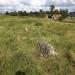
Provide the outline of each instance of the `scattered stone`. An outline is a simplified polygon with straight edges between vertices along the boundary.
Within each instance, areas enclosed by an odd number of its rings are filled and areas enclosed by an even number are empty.
[[[41,41],[37,43],[37,48],[39,49],[40,55],[44,57],[48,57],[50,55],[54,55],[58,54],[54,51],[54,47],[50,44],[46,42],[42,41]]]
[[[27,27],[24,28],[24,29],[27,33],[29,31]]]

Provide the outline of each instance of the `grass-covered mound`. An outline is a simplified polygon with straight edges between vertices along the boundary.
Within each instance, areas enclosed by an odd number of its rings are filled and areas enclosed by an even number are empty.
[[[19,74],[16,72],[20,71],[24,73],[26,75],[75,75],[75,24],[73,23],[68,24],[70,23],[59,22],[51,20],[40,18],[22,17],[16,17],[4,16],[0,16],[0,75],[15,75]],[[50,56],[47,58],[45,58],[38,56],[38,52],[36,46],[36,42],[42,40],[46,41],[51,44],[52,44],[55,50],[58,54],[57,56]]]

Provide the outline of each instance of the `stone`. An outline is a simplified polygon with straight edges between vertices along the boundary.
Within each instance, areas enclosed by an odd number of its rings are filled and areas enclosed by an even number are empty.
[[[58,54],[54,51],[54,47],[52,45],[45,41],[39,41],[41,42],[37,42],[37,47],[39,50],[40,55],[44,57],[48,57],[50,55],[54,55]]]
[[[24,28],[24,29],[27,33],[29,31],[27,27]]]

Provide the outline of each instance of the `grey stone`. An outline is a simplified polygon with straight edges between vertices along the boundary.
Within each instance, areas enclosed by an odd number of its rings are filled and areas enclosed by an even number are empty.
[[[56,51],[55,53],[54,48],[52,45],[45,41],[39,41],[41,42],[37,42],[37,47],[41,56],[46,57],[48,57],[50,55],[56,55]]]

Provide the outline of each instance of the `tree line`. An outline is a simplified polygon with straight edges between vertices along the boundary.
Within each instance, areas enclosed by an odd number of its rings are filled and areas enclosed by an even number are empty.
[[[68,9],[63,10],[63,9],[58,10],[57,8],[56,10],[54,5],[51,5],[49,10],[48,11],[44,11],[41,9],[38,11],[33,12],[33,11],[28,12],[26,11],[20,11],[16,12],[18,11],[10,12],[6,11],[5,15],[18,16],[30,16],[41,17],[44,18],[47,14],[49,18],[52,18],[52,16],[54,13],[59,14],[61,14],[63,18],[66,18],[68,15]]]
[[[42,17],[42,18],[46,16],[46,14],[49,14],[51,12],[49,11],[44,11],[40,9],[39,11],[33,11],[35,12],[31,11],[30,12],[24,11],[17,11],[19,12],[15,11],[11,12],[6,11],[5,14],[5,15],[18,16],[33,16],[38,17]]]

